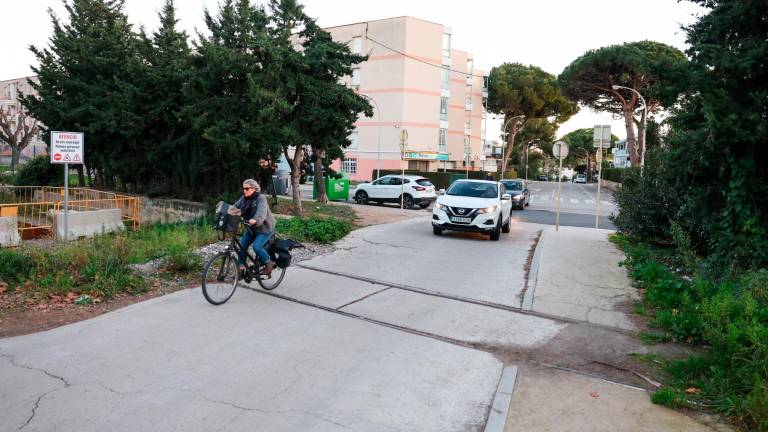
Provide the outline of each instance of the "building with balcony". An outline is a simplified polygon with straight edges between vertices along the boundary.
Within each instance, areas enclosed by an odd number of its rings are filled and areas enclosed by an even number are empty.
[[[360,116],[350,140],[352,144],[345,152],[344,159],[336,162],[334,168],[346,172],[353,180],[370,180],[376,176],[376,169],[401,169],[401,162],[408,170],[435,171],[441,168],[481,170],[485,168],[486,152],[484,146],[485,101],[487,97],[486,72],[474,68],[473,55],[452,48],[452,30],[448,26],[416,18],[404,16],[325,28],[335,40],[348,43],[352,52],[368,55],[368,60],[356,66],[344,82],[372,101],[374,111],[373,117]],[[402,160],[400,145],[402,131],[407,131],[407,144]]]
[[[0,107],[9,119],[9,126],[11,131],[15,131],[18,126],[19,116],[22,107],[18,100],[21,95],[25,95],[34,94],[34,89],[28,84],[28,79],[37,79],[34,77],[24,77],[16,79],[0,81]],[[24,160],[33,158],[38,155],[47,153],[47,147],[45,143],[41,138],[41,133],[38,128],[38,132],[32,138],[29,144],[21,151],[20,160]],[[10,164],[12,154],[10,146],[7,143],[0,141],[0,164],[6,165]],[[33,120],[27,117],[27,122],[29,123]]]

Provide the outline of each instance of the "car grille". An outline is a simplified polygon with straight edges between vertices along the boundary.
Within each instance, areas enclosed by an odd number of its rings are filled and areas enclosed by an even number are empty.
[[[477,213],[478,209],[474,208],[451,207],[447,207],[449,215],[460,217],[466,217],[473,218]]]

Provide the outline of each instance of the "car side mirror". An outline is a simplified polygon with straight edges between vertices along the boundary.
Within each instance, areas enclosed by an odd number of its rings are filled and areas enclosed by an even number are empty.
[[[504,194],[503,194],[501,199],[504,200],[511,200],[511,195],[507,193],[506,193]]]

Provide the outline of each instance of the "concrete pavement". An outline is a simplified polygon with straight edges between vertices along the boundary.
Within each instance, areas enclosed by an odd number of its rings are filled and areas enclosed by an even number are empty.
[[[86,321],[37,334],[0,340],[0,407],[0,430],[161,430],[378,431],[476,431],[506,422],[506,431],[709,430],[679,413],[651,405],[644,391],[546,366],[545,361],[576,367],[598,361],[614,362],[647,348],[626,334],[635,327],[622,306],[636,295],[618,264],[621,254],[607,240],[607,231],[575,228],[555,230],[543,225],[518,223],[496,243],[485,236],[455,233],[434,237],[428,216],[357,230],[337,244],[338,250],[291,268],[280,288],[273,292],[239,289],[228,303],[218,308],[205,303],[198,288],[141,303]],[[502,371],[517,370],[516,382],[501,384]],[[542,232],[534,254],[531,248]],[[526,281],[526,265],[533,258]]]
[[[629,317],[628,310],[633,302],[639,300],[638,290],[633,288],[624,268],[618,265],[625,257],[607,238],[612,231],[569,227],[561,227],[557,232],[554,227],[549,227],[542,232],[537,249],[532,278],[535,282],[532,293],[532,310],[557,316],[628,330],[635,330],[636,326]]]
[[[325,431],[348,430],[373,431],[411,431],[482,430],[502,369],[501,363],[485,352],[468,349],[239,289],[227,305],[215,308],[205,302],[197,288],[150,300],[89,320],[37,334],[0,340],[0,431],[134,431],[138,430],[229,431],[255,430],[274,431]]]

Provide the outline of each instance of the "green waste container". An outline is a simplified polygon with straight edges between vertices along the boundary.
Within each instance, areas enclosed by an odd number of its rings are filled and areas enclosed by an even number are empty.
[[[347,173],[341,173],[341,178],[329,178],[328,176],[324,176],[326,191],[329,200],[336,201],[347,201],[349,194],[349,181]],[[317,199],[317,183],[313,181],[313,193],[312,195],[313,199]]]

